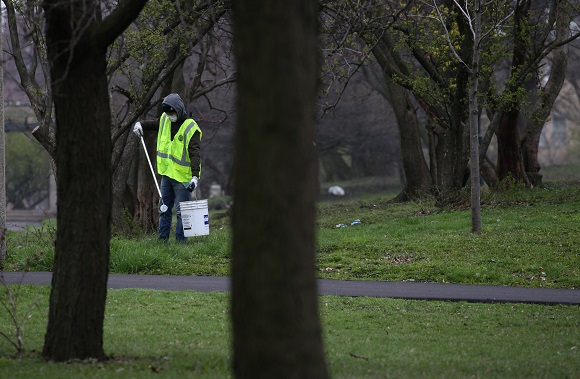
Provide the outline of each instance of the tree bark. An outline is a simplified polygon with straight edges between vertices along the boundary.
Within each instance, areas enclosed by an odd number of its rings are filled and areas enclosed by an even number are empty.
[[[469,119],[469,71],[462,62],[454,62],[456,69],[452,72],[456,73],[456,90],[450,93],[450,103],[444,114],[433,114],[435,120],[445,120],[446,125],[440,125],[443,131],[437,134],[436,158],[439,170],[437,174],[437,186],[442,190],[443,196],[438,199],[443,202],[452,201],[458,193],[467,183],[466,172],[468,172],[468,164],[470,140]],[[455,18],[461,37],[461,42],[458,52],[463,62],[471,62],[473,57],[474,39],[473,41],[468,21],[459,13]]]
[[[566,78],[566,71],[568,64],[568,44],[564,45],[556,49],[553,54],[549,78],[542,91],[531,112],[531,116],[527,125],[525,133],[525,138],[522,144],[522,151],[524,164],[524,168],[531,184],[536,185],[541,184],[542,176],[539,172],[541,168],[538,158],[539,144],[543,128],[555,101],[558,96]],[[568,27],[570,23],[570,4],[566,1],[560,1],[557,6],[558,8],[556,24],[556,43],[560,42],[568,37]]]
[[[241,0],[234,2],[234,44],[238,69],[237,120],[233,226],[232,306],[233,340],[233,368],[236,378],[327,378],[328,374],[324,358],[315,272],[315,232],[317,165],[315,146],[315,106],[319,77],[319,49],[317,35],[317,3],[307,0],[290,1],[274,0],[268,2]]]
[[[432,122],[432,126],[429,130],[430,168],[431,182],[429,189],[439,195],[439,201],[446,202],[452,198],[464,185],[465,177],[465,171],[468,161],[469,135],[467,124],[467,103],[468,95],[467,90],[468,74],[466,69],[460,63],[456,63],[457,83],[454,91],[449,92],[451,104],[444,107],[436,103],[431,103],[432,99],[422,98],[420,93],[414,94],[417,100]],[[413,87],[408,84],[412,78],[408,63],[401,55],[396,45],[390,39],[389,34],[385,33],[378,42],[374,42],[372,34],[367,44],[374,46],[373,53],[382,69],[385,76],[392,78],[396,77],[399,84],[406,83],[407,89],[412,91]],[[419,161],[417,140],[413,141],[416,137],[407,134],[412,130],[400,130],[401,142],[410,144],[403,146],[401,153],[404,157],[408,153],[414,157],[415,163]],[[413,51],[414,56],[424,67],[428,71],[435,75],[437,70],[431,67],[430,59],[421,51]],[[422,172],[425,168],[420,166],[417,178],[420,182],[418,186],[423,189],[425,185],[426,178]],[[462,47],[461,51],[470,51],[471,47],[465,38],[463,43],[468,45]],[[413,153],[404,150],[409,147],[415,150]],[[438,81],[445,82],[448,80],[441,76]],[[408,178],[413,176],[406,172]],[[399,128],[405,128],[404,124]]]
[[[431,187],[432,183],[428,165],[424,158],[418,122],[415,110],[410,100],[408,92],[403,88],[389,79],[390,80],[386,80],[389,93],[389,100],[392,104],[397,122],[400,137],[401,155],[406,181],[405,186],[401,192],[397,197],[398,200],[404,201],[423,197],[431,193]]]
[[[55,110],[57,121],[57,131],[56,135],[57,155],[56,163],[59,171],[57,182],[58,212],[54,270],[48,324],[43,355],[48,359],[62,361],[74,358],[92,358],[103,359],[102,336],[108,269],[110,230],[111,193],[110,158],[111,148],[109,134],[110,116],[107,97],[106,77],[98,74],[105,72],[106,66],[104,55],[98,56],[89,44],[75,47],[75,56],[69,64],[58,58],[54,43],[66,35],[66,22],[51,9],[47,9],[48,32],[49,52],[53,65],[52,70]],[[62,55],[64,48],[58,50]]]
[[[6,191],[5,168],[5,140],[4,117],[4,81],[3,76],[0,79],[0,123],[1,127],[0,132],[0,271],[2,270],[4,262],[6,258],[6,245],[5,241],[6,229]],[[3,48],[3,17],[0,17],[0,67],[4,73],[2,56]]]
[[[92,358],[103,359],[103,327],[108,275],[112,191],[111,184],[111,150],[109,98],[106,71],[106,48],[138,14],[146,1],[140,0],[121,3],[104,21],[98,21],[99,3],[88,0],[65,2],[57,0],[43,2],[46,20],[47,55],[51,66],[51,86],[54,97],[56,124],[56,163],[59,173],[57,181],[58,210],[54,268],[47,326],[43,354],[46,359],[57,361]]]
[[[512,109],[511,111],[503,112],[498,128],[496,132],[498,147],[498,155],[497,174],[500,181],[510,177],[518,183],[523,183],[529,187],[529,182],[523,165],[522,152],[520,145],[520,136],[518,124],[520,122],[520,113],[519,109]]]
[[[523,183],[528,187],[530,184],[525,171],[523,163],[521,145],[521,133],[523,120],[518,104],[511,104],[503,110],[496,133],[498,148],[497,173],[500,181],[509,177],[518,183]],[[521,71],[526,60],[526,53],[528,50],[530,38],[525,24],[527,19],[527,15],[530,9],[530,0],[525,0],[518,3],[515,10],[514,19],[514,45],[512,59],[512,69],[511,76],[515,77],[521,74]],[[524,81],[513,85],[513,87],[521,86]],[[508,88],[515,91],[518,88]]]
[[[424,158],[418,122],[416,112],[411,102],[408,91],[389,77],[384,75],[385,90],[383,95],[388,99],[392,106],[397,122],[399,132],[400,140],[401,157],[406,180],[404,188],[396,198],[399,201],[405,201],[430,194],[432,182],[429,167]],[[384,36],[379,44],[377,44],[373,50],[373,54],[381,67],[394,66],[395,64],[391,52],[393,47],[388,37]]]
[[[476,0],[474,6],[474,16],[473,23],[474,33],[473,54],[470,66],[469,95],[469,119],[470,141],[470,166],[472,233],[476,234],[480,234],[482,230],[481,219],[481,195],[479,153],[479,130],[480,132],[479,117],[478,86],[482,31],[481,19],[482,7],[481,0]]]

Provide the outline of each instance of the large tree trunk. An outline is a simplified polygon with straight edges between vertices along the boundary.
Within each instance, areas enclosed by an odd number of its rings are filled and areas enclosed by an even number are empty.
[[[401,155],[406,181],[404,188],[397,197],[398,200],[404,201],[430,194],[432,183],[429,168],[423,154],[418,122],[415,110],[409,98],[409,92],[391,80],[386,80],[390,102],[393,108],[397,122],[400,137]]]
[[[5,241],[6,225],[6,203],[5,158],[5,141],[4,118],[4,94],[3,90],[4,82],[3,75],[0,79],[0,101],[3,101],[0,104],[0,125],[2,125],[0,132],[0,209],[0,270],[3,270],[3,264],[6,258],[6,245]],[[3,23],[2,18],[0,18],[0,58],[2,57],[3,35],[2,29]],[[0,60],[0,67],[3,73],[3,60]]]
[[[317,3],[309,0],[288,1],[280,0],[262,1],[242,0],[234,2],[234,24],[235,48],[239,79],[237,100],[238,118],[236,138],[236,158],[233,219],[232,314],[233,330],[233,367],[236,378],[327,378],[328,374],[324,359],[315,271],[315,233],[317,162],[314,144],[315,137],[314,112],[319,76],[319,49],[317,35]]]
[[[525,171],[523,163],[521,147],[523,124],[524,122],[520,110],[519,104],[511,104],[501,115],[498,127],[496,132],[498,148],[497,173],[500,181],[509,177],[519,183],[523,183],[528,186],[530,184]],[[514,34],[515,38],[513,50],[511,76],[515,77],[521,74],[522,68],[526,60],[526,53],[529,49],[530,43],[529,29],[526,26],[527,15],[530,9],[531,0],[525,0],[518,3],[515,10],[514,19],[515,30]],[[509,90],[515,91],[518,88],[509,88]],[[523,84],[515,84],[515,86],[520,86]],[[522,83],[526,83],[525,79]]]
[[[497,174],[500,181],[509,177],[519,183],[529,184],[523,164],[520,143],[520,136],[518,123],[520,122],[520,113],[518,109],[514,109],[503,113],[496,133],[498,146],[498,155]]]
[[[103,22],[99,21],[99,3],[87,0],[66,2],[46,0],[42,5],[45,10],[47,53],[51,66],[51,86],[53,91],[57,129],[56,134],[56,162],[59,173],[57,181],[58,210],[54,270],[43,356],[48,359],[58,361],[93,358],[103,359],[103,329],[108,273],[112,190],[111,185],[111,151],[109,98],[106,73],[106,48],[137,15],[145,0],[125,1]]]
[[[430,144],[430,180],[429,191],[436,190],[441,202],[446,202],[452,199],[455,195],[465,185],[465,176],[468,160],[469,134],[467,126],[467,92],[468,76],[467,71],[461,64],[457,63],[457,83],[455,91],[449,92],[454,101],[448,109],[443,108],[438,104],[431,104],[428,99],[416,96],[419,103],[431,119],[433,127],[429,130]],[[421,146],[418,140],[418,130],[407,129],[409,120],[413,124],[412,116],[404,113],[413,111],[408,108],[408,100],[402,101],[400,95],[392,98],[399,99],[401,103],[393,105],[399,124],[401,140],[401,152],[403,159],[408,158],[410,166],[404,165],[408,180],[415,178],[417,182],[408,186],[409,190],[424,191],[428,178],[424,170],[426,164],[422,155]],[[406,77],[410,75],[408,64],[398,52],[396,45],[386,32],[377,43],[371,41],[374,46],[373,53],[386,76],[391,77]],[[462,51],[470,51],[472,42],[465,39]],[[390,90],[398,90],[391,86]]]
[[[76,358],[104,358],[102,342],[108,268],[110,233],[111,189],[111,159],[110,122],[105,56],[102,51],[98,53],[85,41],[85,46],[77,45],[70,63],[66,59],[72,52],[65,50],[60,41],[69,40],[68,19],[63,19],[49,7],[47,11],[49,57],[53,63],[51,71],[57,126],[56,140],[57,146],[57,157],[56,162],[59,172],[57,180],[58,212],[54,270],[48,323],[43,354],[48,359],[60,361]]]
[[[538,158],[539,142],[545,122],[551,112],[554,103],[563,85],[566,78],[566,71],[568,63],[568,43],[554,50],[549,78],[534,106],[532,110],[530,118],[526,128],[525,137],[522,147],[523,161],[526,173],[532,185],[537,185],[541,184],[542,176],[539,172],[541,168]],[[568,27],[570,23],[570,4],[566,1],[562,1],[558,3],[558,17],[556,23],[556,42],[562,41],[568,37],[569,32]]]
[[[468,128],[461,124],[455,124],[448,128],[443,133],[437,134],[437,142],[435,157],[436,155],[438,169],[437,174],[437,186],[440,190],[442,194],[448,194],[452,196],[463,188],[466,180],[466,171],[468,160],[468,146],[466,139]]]
[[[397,122],[399,132],[402,163],[406,180],[404,188],[395,200],[406,201],[410,199],[423,196],[431,192],[432,180],[427,163],[424,158],[417,116],[408,91],[385,74],[384,78],[385,90],[381,91],[384,97],[388,99],[393,109]],[[394,47],[388,35],[384,35],[380,42],[373,47],[373,54],[382,68],[389,67],[395,67],[396,63],[392,52]]]
[[[469,128],[469,72],[462,62],[455,62],[456,69],[452,72],[456,73],[456,90],[450,93],[452,102],[444,112],[440,110],[432,115],[434,120],[445,120],[446,125],[440,125],[443,132],[437,134],[436,156],[438,169],[437,176],[437,185],[442,195],[439,200],[445,202],[454,199],[456,195],[467,183],[467,177],[469,173],[468,164],[470,139]],[[454,19],[459,27],[459,32],[462,37],[460,48],[458,52],[464,62],[471,62],[473,53],[474,43],[469,25],[462,15],[458,14]]]

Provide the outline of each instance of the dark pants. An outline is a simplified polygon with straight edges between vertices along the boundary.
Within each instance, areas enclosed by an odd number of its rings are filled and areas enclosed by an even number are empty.
[[[184,235],[181,216],[181,212],[179,202],[189,201],[190,197],[190,193],[182,183],[168,177],[162,176],[160,188],[162,199],[162,203],[160,199],[159,207],[163,203],[168,207],[167,212],[160,212],[159,227],[159,239],[166,241],[168,240],[171,228],[174,204],[175,205],[177,217],[177,222],[175,234],[177,242],[185,242],[188,240]]]

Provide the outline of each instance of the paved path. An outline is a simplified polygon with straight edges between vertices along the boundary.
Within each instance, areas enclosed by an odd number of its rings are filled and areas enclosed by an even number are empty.
[[[361,296],[427,300],[465,301],[476,302],[518,302],[544,304],[563,304],[580,305],[580,290],[491,286],[406,282],[362,281],[354,281],[318,279],[320,295]],[[230,277],[180,276],[139,275],[110,274],[107,286],[112,289],[129,288],[139,288],[165,290],[194,290],[204,292],[210,292],[214,291],[225,292],[230,291]],[[48,272],[3,272],[0,278],[6,284],[21,284],[50,285],[52,273]]]

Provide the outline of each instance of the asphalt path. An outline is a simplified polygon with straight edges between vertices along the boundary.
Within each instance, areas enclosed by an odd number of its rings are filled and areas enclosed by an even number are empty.
[[[362,297],[376,297],[423,300],[461,301],[498,303],[496,302],[530,303],[554,305],[559,304],[580,305],[580,289],[558,289],[470,285],[412,282],[361,281],[318,279],[318,290],[320,295],[328,295]],[[110,274],[108,280],[108,289],[139,288],[161,290],[193,290],[203,292],[230,292],[230,277],[190,276],[138,275]],[[50,285],[52,276],[52,272],[1,272],[0,277],[0,284],[13,285],[17,284]]]

